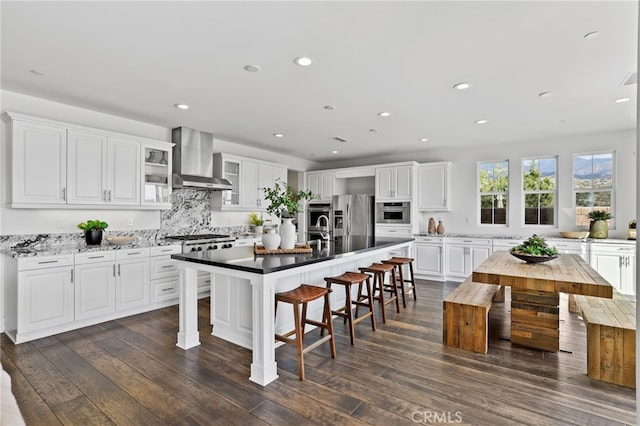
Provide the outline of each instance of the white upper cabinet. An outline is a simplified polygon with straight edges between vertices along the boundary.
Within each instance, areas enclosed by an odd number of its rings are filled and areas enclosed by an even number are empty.
[[[172,143],[149,140],[15,113],[7,113],[12,119],[12,207],[27,208],[43,208],[53,204],[65,208],[102,208],[106,206],[133,208],[164,208],[169,207],[171,151]],[[150,170],[141,154],[148,143],[157,149],[163,163],[157,170]],[[153,202],[141,202],[141,191],[149,192],[147,186],[141,185],[142,175],[163,187],[160,191],[153,188],[154,195]]]
[[[42,204],[46,206],[53,204],[66,204],[66,196],[67,162],[66,158],[67,150],[66,128],[14,120],[12,124],[12,202],[14,206],[21,203]]]
[[[418,210],[431,211],[450,211],[451,207],[450,198],[450,189],[451,167],[453,165],[449,162],[439,162],[437,163],[427,163],[418,165],[418,182],[417,186],[418,198]]]
[[[234,188],[230,190],[213,192],[213,207],[222,210],[242,210],[265,211],[269,203],[265,200],[263,188],[272,187],[277,179],[282,183],[287,184],[287,168],[277,164],[248,158],[233,156],[218,152],[214,157],[214,175],[228,180]]]
[[[89,204],[140,205],[140,144],[120,138],[113,138],[97,133],[91,133],[69,130],[68,135],[68,203],[77,204]]]
[[[376,200],[380,201],[385,200],[410,200],[413,196],[413,180],[414,166],[407,166],[383,167],[376,169]]]
[[[170,196],[172,191],[172,148],[173,144],[161,143],[150,143],[146,142],[140,148],[140,152],[143,159],[143,164],[140,175],[141,185],[141,204],[147,206],[154,206],[161,209],[167,209],[171,208]]]
[[[307,173],[307,188],[314,196],[312,202],[331,202],[333,194],[334,182],[334,173],[330,171],[324,171],[322,172],[311,172]]]

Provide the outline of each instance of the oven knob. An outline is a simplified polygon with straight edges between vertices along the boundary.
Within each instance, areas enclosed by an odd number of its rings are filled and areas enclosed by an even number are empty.
[[[197,250],[198,251],[202,251],[202,247],[198,247]]]
[[[213,246],[209,245],[211,246],[208,246],[207,250],[212,250],[213,248]]]
[[[214,245],[213,247],[214,251],[216,249],[218,249],[218,245]]]
[[[194,247],[192,247],[191,250],[191,252],[194,252],[198,250]]]
[[[232,244],[227,244],[223,247],[226,248],[232,248]]]

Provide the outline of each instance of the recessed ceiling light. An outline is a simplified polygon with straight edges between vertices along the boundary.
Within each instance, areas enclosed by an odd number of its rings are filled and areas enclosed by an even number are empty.
[[[338,151],[336,150],[332,150],[331,153],[334,154],[338,154]]]
[[[461,82],[454,85],[453,88],[459,90],[463,90],[467,89],[471,87],[471,83],[465,82]]]
[[[488,120],[484,119],[479,119],[481,120],[476,120],[475,123],[478,124],[484,124],[488,123]]]
[[[294,63],[300,66],[310,66],[313,62],[313,60],[309,57],[303,56],[299,56],[301,57],[297,57],[294,59]]]
[[[247,64],[249,65],[245,65],[244,68],[247,72],[258,72],[261,70],[260,66],[252,64]]]
[[[626,97],[622,97],[624,98],[619,98],[614,101],[616,103],[624,103],[630,101],[630,98]]]
[[[186,110],[189,109],[189,106],[185,104],[182,103],[178,103],[174,105],[177,108],[182,110]]]
[[[284,134],[280,133],[274,133],[273,136],[277,138],[283,138],[284,136]]]
[[[370,127],[369,132],[374,132],[374,133],[379,131],[379,129],[375,128],[371,128]]]
[[[601,34],[597,31],[593,31],[584,35],[585,40],[586,39],[590,39],[598,37]]]
[[[538,94],[539,97],[545,98],[550,97],[554,95],[554,92],[550,91],[546,91]]]
[[[41,76],[44,75],[43,73],[35,69],[33,69],[29,71],[31,73],[35,75]]]
[[[325,105],[323,108],[326,110],[335,110],[336,108],[336,106],[332,105]]]
[[[380,112],[379,111],[378,116],[383,117],[388,117],[392,114],[389,112]]]
[[[428,138],[420,138],[419,141],[422,142],[427,142],[428,140]]]

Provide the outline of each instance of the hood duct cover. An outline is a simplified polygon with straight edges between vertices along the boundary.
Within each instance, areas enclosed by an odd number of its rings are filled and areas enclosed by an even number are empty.
[[[172,130],[172,140],[175,145],[173,149],[173,184],[174,188],[190,187],[195,189],[216,190],[229,190],[233,188],[230,182],[221,178],[217,178],[213,176],[213,134],[184,127],[179,127]]]

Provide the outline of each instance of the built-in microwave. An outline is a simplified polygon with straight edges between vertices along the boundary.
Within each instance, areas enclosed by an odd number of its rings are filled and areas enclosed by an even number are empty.
[[[410,224],[410,202],[376,202],[376,223],[383,224]]]

